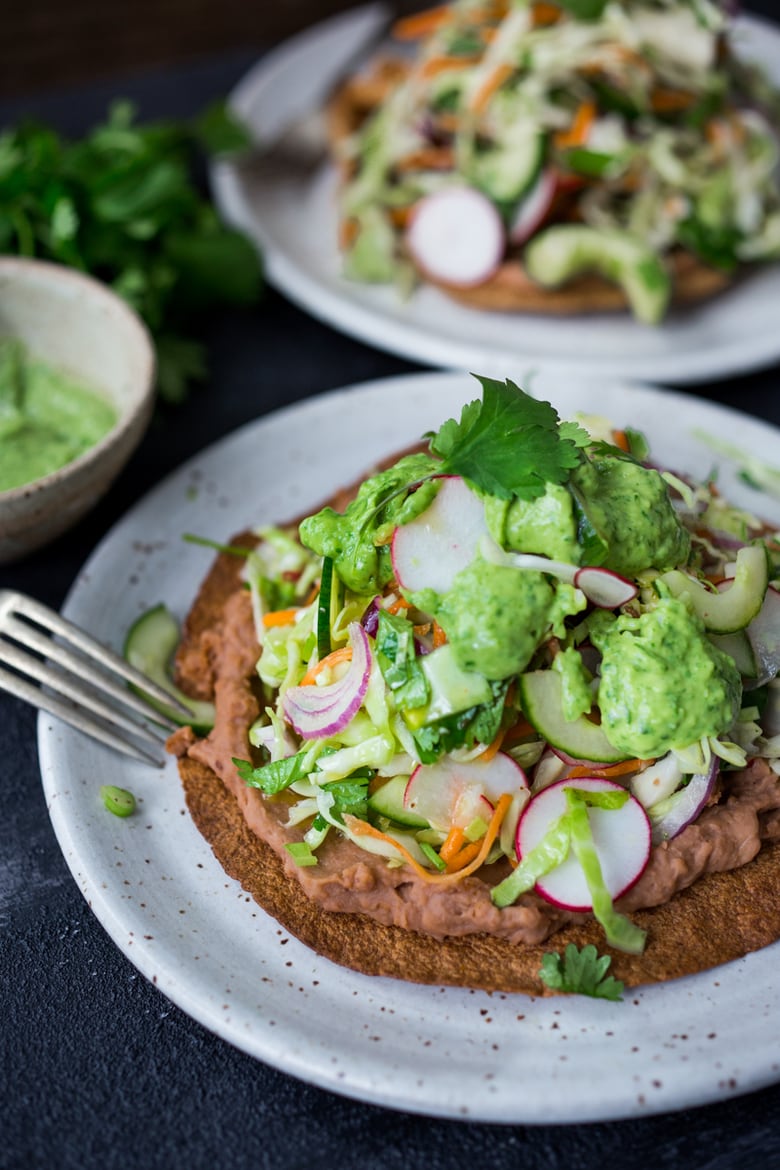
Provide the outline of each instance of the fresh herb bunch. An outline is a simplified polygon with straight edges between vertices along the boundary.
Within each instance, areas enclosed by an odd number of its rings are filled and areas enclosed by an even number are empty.
[[[0,134],[0,252],[47,259],[87,272],[111,286],[141,315],[155,340],[158,364],[158,386],[162,399],[180,403],[192,382],[206,375],[205,350],[191,335],[207,310],[221,304],[246,305],[257,301],[262,287],[262,268],[257,251],[247,238],[222,224],[210,200],[201,191],[195,177],[198,157],[240,150],[248,143],[245,132],[220,102],[191,122],[162,121],[140,125],[133,104],[120,100],[110,107],[106,119],[80,140],[70,141],[51,128],[31,120]]]

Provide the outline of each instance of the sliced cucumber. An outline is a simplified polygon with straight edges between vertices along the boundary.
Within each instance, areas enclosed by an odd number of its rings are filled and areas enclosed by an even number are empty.
[[[761,545],[744,546],[737,552],[734,581],[721,592],[714,592],[678,570],[673,570],[662,575],[660,579],[674,596],[688,599],[694,611],[700,618],[709,632],[719,634],[728,634],[745,629],[761,610],[769,581],[769,564],[765,548]]]
[[[342,586],[331,557],[324,556],[322,566],[320,588],[318,599],[316,624],[318,656],[321,661],[332,651],[332,630],[342,603]]]
[[[666,311],[671,289],[669,276],[659,256],[640,239],[628,232],[617,229],[596,228],[580,224],[564,224],[545,229],[532,239],[524,251],[524,264],[529,277],[545,287],[556,287],[577,276],[593,270],[622,288],[637,319],[648,324],[658,324]]]
[[[402,775],[398,775],[389,780],[368,797],[368,807],[378,815],[383,816],[398,824],[413,828],[424,828],[428,826],[428,821],[404,807],[403,800],[409,777]]]
[[[160,604],[143,613],[131,627],[126,636],[123,653],[127,661],[168,692],[192,713],[192,720],[187,720],[173,708],[167,708],[149,696],[144,695],[154,708],[179,724],[190,724],[199,735],[207,732],[214,725],[215,711],[212,703],[192,699],[175,686],[170,675],[170,663],[180,639],[180,630],[177,621],[164,604]]]
[[[451,643],[446,643],[419,660],[430,689],[431,699],[425,713],[425,723],[430,722],[490,701],[493,696],[489,682],[480,673],[463,670],[457,663]]]
[[[545,140],[543,135],[534,129],[525,130],[521,128],[512,135],[512,139],[502,147],[493,147],[474,152],[467,168],[467,178],[494,202],[503,206],[514,206],[528,191],[538,176],[543,161]]]
[[[573,721],[564,719],[561,677],[553,670],[531,671],[519,677],[519,685],[521,704],[526,717],[553,748],[563,752],[573,759],[607,763],[616,763],[630,757],[611,744],[600,727],[583,716]]]

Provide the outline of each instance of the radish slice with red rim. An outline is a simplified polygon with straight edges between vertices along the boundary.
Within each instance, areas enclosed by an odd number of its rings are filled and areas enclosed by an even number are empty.
[[[291,687],[285,693],[282,700],[282,706],[286,719],[304,739],[325,738],[343,729],[351,720],[360,708],[368,688],[371,668],[371,657],[368,637],[359,622],[351,622],[348,628],[349,641],[352,647],[352,658],[348,669],[339,681],[323,686],[312,685]]]
[[[544,220],[550,209],[558,185],[553,169],[543,169],[530,189],[520,202],[513,216],[509,231],[510,241],[514,244],[522,244],[534,233]]]
[[[435,498],[428,508],[413,520],[396,528],[391,544],[391,559],[398,584],[403,590],[413,592],[429,588],[439,593],[447,593],[457,573],[468,566],[475,557],[481,542],[488,534],[483,504],[460,477],[443,477]]]
[[[587,566],[578,570],[574,578],[574,585],[584,593],[588,600],[600,608],[613,609],[626,604],[637,596],[638,590],[634,583],[609,570],[598,567]]]
[[[651,828],[646,812],[634,797],[628,795],[622,807],[609,809],[590,807],[588,813],[591,832],[600,863],[605,886],[612,898],[617,899],[636,882],[646,866],[651,846]],[[588,792],[627,791],[612,780],[597,778],[562,779],[533,796],[519,820],[516,843],[517,855],[521,859],[541,843],[551,829],[567,811],[566,787]],[[538,880],[534,888],[546,900],[567,910],[584,913],[592,910],[592,900],[586,876],[572,848],[564,861]]]
[[[497,209],[487,197],[470,186],[449,186],[436,191],[422,199],[415,207],[406,235],[406,243],[413,260],[420,270],[431,278],[454,286],[466,288],[482,284],[494,274],[503,259],[506,243],[505,230]]]
[[[713,754],[707,773],[694,774],[685,787],[661,803],[663,807],[661,813],[648,809],[652,826],[652,840],[654,844],[673,839],[698,817],[710,799],[719,772],[720,764],[719,758]]]
[[[504,793],[511,794],[528,787],[527,778],[522,768],[506,754],[499,752],[489,761],[475,760],[461,763],[447,756],[431,765],[420,765],[413,772],[407,784],[403,801],[405,809],[425,818],[433,828],[446,832],[453,826],[465,829],[478,817],[489,821],[495,803]]]

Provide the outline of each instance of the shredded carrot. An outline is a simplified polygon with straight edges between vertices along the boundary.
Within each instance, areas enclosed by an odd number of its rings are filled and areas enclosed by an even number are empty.
[[[449,831],[439,851],[439,855],[446,864],[467,844],[467,840],[463,831],[459,826],[452,826]]]
[[[566,149],[579,146],[586,142],[591,127],[596,117],[596,107],[592,101],[583,101],[575,113],[572,123],[568,130],[555,133],[555,145],[560,149]]]
[[[401,207],[394,207],[389,210],[389,217],[394,227],[402,230],[406,228],[409,222],[414,204]]]
[[[301,681],[300,685],[304,686],[313,684],[322,670],[334,667],[340,663],[351,660],[352,656],[352,646],[346,646],[333,651],[324,658],[310,667]]]
[[[659,113],[675,112],[689,109],[695,99],[691,92],[670,87],[656,86],[652,92],[650,99],[652,109]]]
[[[455,164],[454,150],[448,146],[441,147],[429,147],[416,150],[396,161],[395,169],[402,173],[413,171],[448,171],[453,169]]]
[[[512,799],[509,794],[503,794],[497,802],[486,833],[479,844],[479,850],[472,860],[461,869],[453,873],[433,873],[420,864],[403,845],[387,834],[381,832],[368,823],[348,814],[344,814],[344,821],[348,828],[357,836],[369,836],[392,845],[423,880],[440,885],[449,885],[459,881],[479,869],[487,857],[510,807]]]
[[[342,250],[348,250],[354,243],[357,237],[359,230],[359,225],[357,220],[352,217],[348,217],[341,220],[339,227],[339,245]]]
[[[578,766],[571,769],[566,779],[573,779],[587,777],[610,778],[635,772],[652,761],[634,758],[616,764],[599,767]]]
[[[423,63],[420,70],[422,77],[428,79],[450,70],[459,70],[471,67],[481,59],[478,55],[451,56],[433,56]]]
[[[483,762],[488,762],[493,759],[500,749],[506,736],[506,729],[501,728],[491,742],[479,756],[478,759]]]
[[[431,621],[423,624],[413,626],[413,633],[419,637],[425,636],[430,633],[432,624]]]
[[[265,613],[262,618],[263,624],[266,628],[288,625],[293,623],[299,611],[297,607],[277,611],[273,611]]]
[[[513,75],[515,68],[512,64],[506,62],[497,66],[478,89],[471,102],[471,110],[477,113],[483,112],[487,106],[491,98],[504,83]]]
[[[392,35],[398,40],[415,40],[425,38],[449,21],[451,17],[450,6],[446,4],[436,6],[402,18],[395,23],[392,28]]]
[[[479,842],[475,842],[467,844],[456,853],[447,863],[447,873],[457,873],[463,869],[476,857],[480,850],[481,846]]]
[[[626,452],[630,452],[630,445],[625,431],[621,430],[612,430],[614,445]]]
[[[545,0],[540,0],[540,2],[533,3],[531,7],[532,20],[535,27],[552,25],[558,22],[561,17],[561,9],[555,4],[545,2]]]
[[[513,726],[508,728],[505,734],[504,743],[509,744],[516,742],[528,736],[536,734],[536,730],[530,722],[522,714]]]
[[[434,620],[433,623],[433,645],[435,649],[447,643],[447,635],[440,625]]]
[[[318,596],[320,592],[320,584],[315,584],[310,591],[310,592],[304,603],[304,606],[310,606]]]
[[[409,604],[404,597],[400,597],[390,605],[386,607],[385,612],[389,614],[396,614],[401,610],[405,610],[409,608]]]

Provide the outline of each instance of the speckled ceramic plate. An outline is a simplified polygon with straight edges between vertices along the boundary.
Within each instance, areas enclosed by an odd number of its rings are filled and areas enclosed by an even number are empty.
[[[433,287],[422,287],[405,301],[392,288],[344,280],[337,244],[337,175],[329,165],[310,175],[262,158],[250,168],[226,159],[212,167],[213,192],[224,216],[261,243],[270,280],[302,308],[341,331],[379,348],[439,367],[472,370],[501,377],[514,376],[531,364],[576,374],[582,372],[674,384],[695,383],[770,364],[780,358],[780,338],[775,307],[780,301],[780,264],[756,270],[741,283],[703,305],[671,312],[662,326],[650,329],[625,314],[597,314],[564,318],[539,314],[486,313],[459,305]],[[360,11],[351,10],[303,32],[260,60],[231,94],[231,104],[260,141],[284,126],[287,115],[298,111],[301,90],[326,68],[340,37],[360,19]],[[759,62],[780,82],[780,29],[763,20],[744,15],[736,23],[733,42],[742,56]]]
[[[577,998],[537,999],[413,985],[355,974],[321,959],[278,927],[223,872],[186,813],[174,762],[162,772],[135,765],[42,715],[39,742],[44,787],[53,825],[74,878],[105,928],[136,967],[181,1008],[230,1043],[291,1075],[368,1102],[431,1115],[501,1122],[548,1123],[617,1118],[672,1110],[732,1096],[780,1079],[778,946],[697,977],[632,992],[619,1004]],[[479,395],[476,383],[463,374],[424,374],[366,384],[312,399],[250,424],[186,464],[140,502],[102,542],[80,574],[66,603],[65,614],[117,647],[137,614],[162,600],[183,616],[210,561],[209,552],[180,540],[185,531],[223,540],[246,525],[289,519],[358,474],[375,458],[411,442]],[[532,387],[566,415],[583,408],[646,431],[656,453],[670,465],[704,476],[713,466],[713,452],[693,435],[698,427],[771,460],[777,457],[778,433],[767,425],[682,394],[624,385],[600,386],[539,377]],[[780,522],[780,501],[759,497],[737,480],[735,465],[722,466],[720,483],[735,500]],[[141,803],[137,815],[122,821],[104,811],[97,790],[106,779],[132,789]]]

